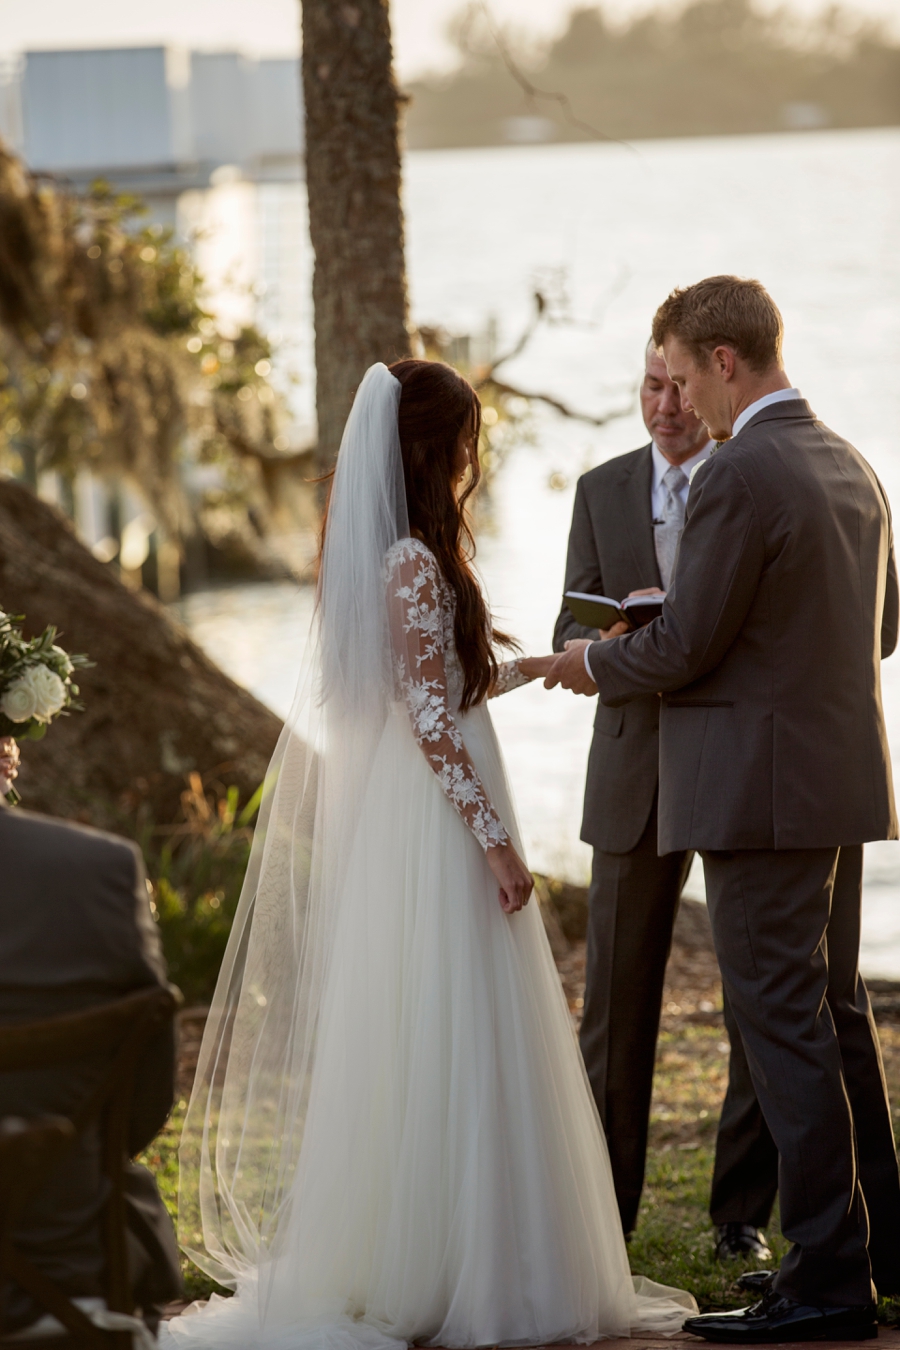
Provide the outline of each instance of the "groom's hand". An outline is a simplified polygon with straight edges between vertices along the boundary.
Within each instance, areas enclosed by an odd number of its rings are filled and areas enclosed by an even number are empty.
[[[591,645],[591,639],[577,639],[566,642],[564,652],[557,657],[544,682],[545,688],[550,689],[558,685],[573,692],[593,696],[598,692],[596,684],[587,673],[585,662],[585,649]]]

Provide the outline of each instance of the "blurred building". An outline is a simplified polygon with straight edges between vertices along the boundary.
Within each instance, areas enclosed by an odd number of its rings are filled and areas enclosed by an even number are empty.
[[[236,52],[189,52],[177,47],[30,52],[0,67],[0,133],[34,170],[64,176],[80,189],[100,178],[145,197],[156,220],[176,225],[176,202],[183,192],[207,187],[225,167],[232,176],[252,183],[295,182],[301,177],[302,119],[298,61],[291,59],[255,59]]]

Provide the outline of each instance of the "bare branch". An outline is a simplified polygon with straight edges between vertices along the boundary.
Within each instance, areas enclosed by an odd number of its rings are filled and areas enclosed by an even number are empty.
[[[630,415],[635,406],[633,393],[630,403],[626,406],[598,416],[574,410],[554,396],[517,387],[491,376],[488,380],[480,382],[478,387],[482,387],[486,383],[490,383],[494,389],[501,393],[526,399],[543,402],[567,418],[580,421],[596,427],[601,427],[612,421]]]
[[[476,390],[493,381],[493,372],[501,365],[521,354],[528,344],[547,312],[547,305],[544,295],[536,289],[533,293],[534,311],[531,319],[512,348],[493,359],[486,369],[482,371],[474,386]]]
[[[599,416],[574,410],[555,396],[526,390],[499,379],[496,374],[499,367],[522,353],[527,346],[541,322],[546,319],[548,308],[543,293],[537,290],[533,294],[534,312],[519,338],[511,348],[492,361],[472,382],[476,392],[490,385],[499,393],[542,402],[566,417],[599,427],[609,422],[628,415],[634,410],[634,389],[630,403],[625,407]]]
[[[493,40],[500,56],[508,72],[524,92],[527,103],[534,108],[539,100],[549,101],[558,105],[566,122],[593,139],[619,145],[635,154],[639,153],[632,144],[609,135],[579,118],[575,113],[568,96],[558,91],[549,91],[538,88],[519,66],[512,54],[501,30],[494,20],[486,0],[480,0],[480,5]]]

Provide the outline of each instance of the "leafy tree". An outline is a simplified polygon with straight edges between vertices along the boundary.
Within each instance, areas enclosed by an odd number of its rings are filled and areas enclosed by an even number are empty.
[[[195,527],[181,472],[183,462],[218,463],[233,501],[251,501],[263,491],[262,463],[277,457],[285,413],[270,383],[271,353],[267,340],[252,326],[233,334],[223,333],[203,299],[203,281],[189,254],[166,228],[145,223],[142,202],[99,183],[83,198],[31,173],[0,143],[0,464],[34,482],[39,471],[55,468],[68,478],[84,466],[103,476],[129,479],[174,537],[191,533]]]

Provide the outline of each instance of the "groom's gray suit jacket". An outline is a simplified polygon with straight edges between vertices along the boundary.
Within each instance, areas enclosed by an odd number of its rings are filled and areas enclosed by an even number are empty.
[[[632,590],[662,585],[654,548],[651,505],[652,457],[650,444],[597,466],[579,478],[575,496],[564,589],[623,600]],[[638,843],[650,818],[659,775],[658,733],[660,708],[656,693],[631,700],[626,707],[610,707],[598,702],[587,772],[581,838],[595,848],[620,855],[631,851]],[[596,636],[596,631],[579,626],[564,602],[554,630],[553,650],[561,651],[566,640]]]
[[[893,651],[897,641],[898,589],[889,510],[882,487],[871,468],[853,447],[817,420],[805,400],[791,400],[766,407],[698,469],[692,482],[675,571],[661,618],[636,633],[590,647],[589,661],[604,705],[612,711],[661,690],[659,851],[824,848],[898,836],[888,746],[881,703],[880,659]]]

